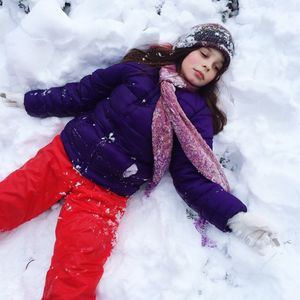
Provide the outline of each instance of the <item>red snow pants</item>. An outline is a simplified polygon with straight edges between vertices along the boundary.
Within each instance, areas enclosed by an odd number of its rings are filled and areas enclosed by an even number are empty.
[[[42,300],[91,300],[96,298],[96,287],[103,273],[103,266],[110,254],[115,240],[115,234],[121,217],[125,210],[128,197],[118,195],[99,186],[79,174],[73,167],[65,152],[60,137],[56,136],[52,142],[40,150],[35,156],[19,169],[13,172],[0,183],[0,231],[10,230],[44,212],[60,199],[65,198],[58,220],[56,230],[56,240],[50,267],[47,274]]]

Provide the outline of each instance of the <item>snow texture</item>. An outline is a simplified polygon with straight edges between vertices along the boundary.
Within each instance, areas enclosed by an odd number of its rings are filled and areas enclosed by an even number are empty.
[[[106,300],[190,300],[211,299],[234,300],[246,299],[267,300],[295,300],[299,299],[300,247],[300,181],[299,177],[300,121],[300,41],[299,0],[245,0],[240,2],[239,15],[226,21],[226,26],[234,36],[236,51],[230,70],[224,75],[221,87],[221,106],[228,114],[228,125],[214,140],[214,150],[223,164],[234,194],[247,204],[250,210],[268,219],[277,231],[281,247],[266,249],[264,256],[259,255],[229,233],[225,234],[210,226],[208,234],[218,245],[214,248],[201,248],[201,239],[186,211],[187,207],[175,191],[168,173],[148,200],[140,190],[129,201],[127,210],[121,221],[114,250],[105,267],[105,273],[97,288],[97,299]],[[197,0],[130,0],[124,1],[72,0],[67,14],[62,0],[28,0],[29,14],[20,8],[17,0],[4,0],[0,10],[0,91],[23,92],[36,88],[47,88],[78,80],[98,68],[108,66],[118,61],[129,48],[159,42],[173,42],[189,28],[199,23],[220,22],[225,1]],[[61,204],[59,203],[46,212],[12,231],[0,233],[0,300],[40,300],[53,249],[55,227]],[[0,123],[1,179],[20,166],[51,140],[64,126],[69,119],[50,118],[40,119],[29,117],[22,109],[9,107],[0,102]]]
[[[131,176],[137,173],[138,169],[136,164],[133,164],[125,170],[123,174],[123,177],[126,178]]]

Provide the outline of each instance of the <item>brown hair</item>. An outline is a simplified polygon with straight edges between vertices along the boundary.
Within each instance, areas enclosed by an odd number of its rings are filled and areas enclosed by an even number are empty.
[[[175,63],[177,67],[177,71],[179,71],[183,60],[189,53],[199,48],[199,46],[186,48],[180,48],[172,49],[172,44],[158,44],[150,46],[147,50],[143,50],[135,48],[130,50],[123,58],[122,62],[128,62],[133,61],[140,62],[159,68],[165,65],[171,64]],[[218,92],[217,83],[221,76],[226,70],[226,68],[222,68],[216,78],[206,86],[199,88],[198,92],[205,100],[212,114],[213,120],[214,135],[222,131],[227,122],[227,118],[225,113],[217,107],[218,99]]]

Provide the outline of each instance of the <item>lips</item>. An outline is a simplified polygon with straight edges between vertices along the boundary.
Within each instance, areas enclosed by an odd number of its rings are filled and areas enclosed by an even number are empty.
[[[195,75],[202,80],[204,80],[204,76],[202,72],[197,70],[195,70]]]

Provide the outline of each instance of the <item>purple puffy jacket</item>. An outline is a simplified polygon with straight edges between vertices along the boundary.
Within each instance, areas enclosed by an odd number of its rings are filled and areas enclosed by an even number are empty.
[[[141,185],[152,178],[153,168],[153,156],[151,138],[151,125],[153,112],[160,94],[158,69],[141,63],[130,62],[117,64],[105,69],[99,69],[90,75],[86,76],[77,83],[69,83],[61,87],[57,87],[46,90],[36,90],[25,93],[25,110],[32,116],[40,117],[57,116],[75,116],[62,131],[61,136],[65,149],[75,168],[84,176],[104,187],[120,195],[131,195],[139,189]],[[172,176],[175,188],[188,205],[202,216],[221,230],[225,231],[229,230],[226,225],[229,218],[241,211],[247,211],[246,206],[238,199],[201,175],[186,157],[177,139],[175,137],[171,163],[169,170]],[[177,88],[176,93],[179,102],[184,111],[210,147],[212,147],[213,131],[212,116],[203,98],[197,94],[184,89]]]

